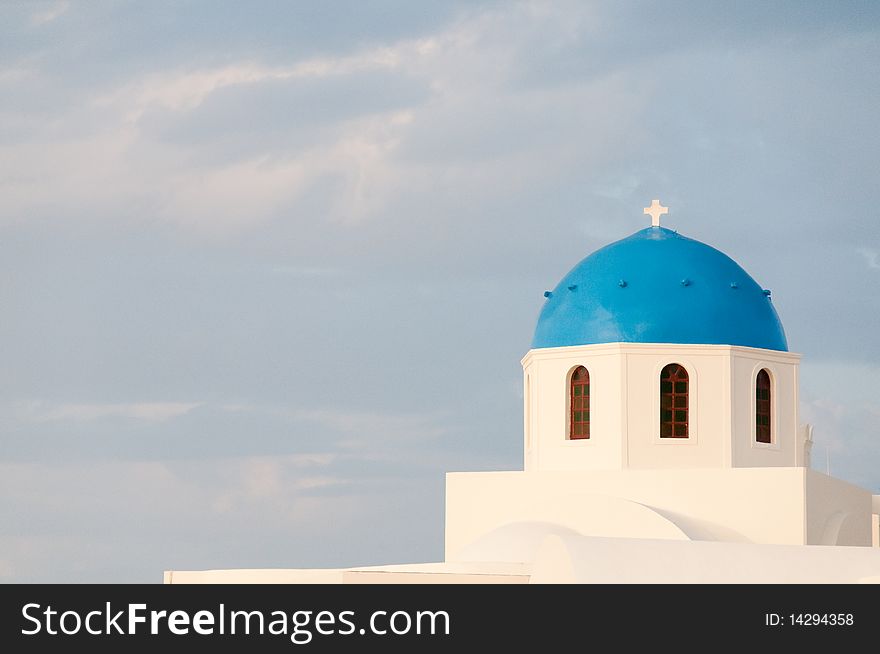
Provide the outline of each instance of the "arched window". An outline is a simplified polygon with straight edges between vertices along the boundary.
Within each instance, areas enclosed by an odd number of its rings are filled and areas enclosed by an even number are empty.
[[[683,366],[674,363],[666,365],[662,370],[660,377],[660,438],[688,438],[688,401],[689,381],[687,372]]]
[[[570,394],[569,439],[590,439],[590,379],[588,370],[584,366],[580,366],[572,373],[570,385]]]
[[[765,368],[758,372],[756,382],[756,403],[755,407],[756,441],[760,443],[771,443],[771,381],[769,373]]]

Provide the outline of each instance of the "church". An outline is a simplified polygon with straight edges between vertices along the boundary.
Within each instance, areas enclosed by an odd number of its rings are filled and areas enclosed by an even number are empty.
[[[530,348],[523,358],[523,471],[447,473],[444,562],[317,570],[306,569],[165,571],[167,583],[880,583],[880,495],[811,469],[812,427],[798,423],[799,354],[791,352],[770,294],[727,254],[661,225],[660,218],[669,211],[656,200],[643,212],[651,217],[652,225],[584,257],[545,297]]]

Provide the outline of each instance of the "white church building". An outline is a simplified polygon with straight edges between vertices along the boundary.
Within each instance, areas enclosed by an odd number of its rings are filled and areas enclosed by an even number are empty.
[[[783,328],[768,292],[728,255],[659,224],[667,209],[656,200],[645,210],[653,225],[592,253],[575,266],[545,298],[531,347],[523,359],[523,471],[447,473],[446,486],[445,562],[324,570],[243,570],[165,571],[165,583],[385,583],[695,583],[880,582],[880,496],[810,468],[811,426],[798,423],[799,354],[789,352]]]

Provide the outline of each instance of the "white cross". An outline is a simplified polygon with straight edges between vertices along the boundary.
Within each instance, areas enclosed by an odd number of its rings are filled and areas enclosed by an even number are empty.
[[[643,208],[643,213],[652,216],[652,226],[656,227],[660,227],[660,216],[668,213],[668,207],[663,207],[657,199],[653,199],[650,207]]]

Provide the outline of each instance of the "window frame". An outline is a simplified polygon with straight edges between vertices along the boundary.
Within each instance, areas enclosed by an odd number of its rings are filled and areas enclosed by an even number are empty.
[[[654,369],[652,385],[653,405],[652,431],[653,430],[652,442],[656,444],[686,446],[693,446],[698,444],[699,432],[699,405],[698,401],[699,391],[697,369],[689,359],[669,356],[659,360]],[[682,367],[688,375],[688,437],[661,437],[661,429],[660,411],[661,403],[661,375],[664,368],[671,364],[676,364]]]
[[[671,363],[663,367],[660,374],[660,438],[674,438],[685,439],[689,437],[690,429],[690,376],[683,364]],[[668,407],[664,407],[664,401],[668,396],[671,402]],[[663,434],[665,426],[669,426],[669,434]],[[665,384],[669,389],[664,389]],[[668,378],[663,377],[668,374]]]
[[[757,443],[766,444],[773,444],[773,404],[772,381],[769,371],[765,368],[761,368],[756,374],[755,383],[755,410],[753,414],[755,429],[755,439]],[[764,398],[758,396],[762,390],[766,390],[768,396]],[[762,381],[766,379],[766,388],[762,388]],[[766,411],[762,411],[763,403],[766,403]],[[766,424],[761,419],[766,419]],[[767,439],[762,441],[762,437]]]
[[[582,363],[579,363],[571,368],[568,372],[566,376],[565,397],[566,395],[565,414],[565,441],[568,443],[575,443],[580,444],[593,442],[594,438],[592,426],[592,415],[593,411],[592,404],[592,394],[593,375],[590,371],[589,367]],[[574,374],[582,368],[586,371],[590,392],[587,396],[587,410],[590,414],[590,418],[586,423],[588,427],[588,434],[585,436],[574,437],[573,430],[573,418],[574,410],[572,406]]]
[[[752,368],[750,380],[749,422],[750,446],[755,449],[781,450],[781,445],[779,441],[778,374],[773,365],[765,361],[760,361]],[[770,435],[771,439],[770,443],[758,442],[757,437],[756,415],[757,411],[757,376],[762,370],[766,371],[770,379]]]

